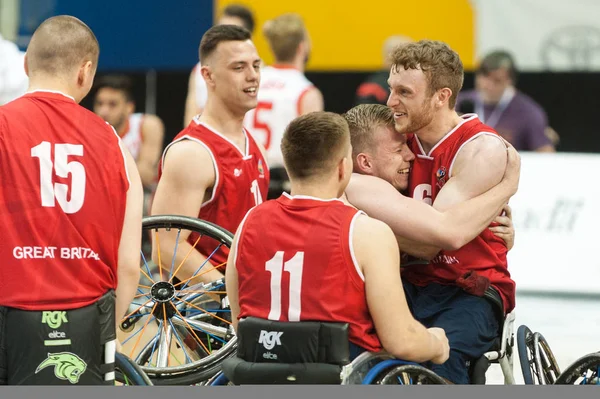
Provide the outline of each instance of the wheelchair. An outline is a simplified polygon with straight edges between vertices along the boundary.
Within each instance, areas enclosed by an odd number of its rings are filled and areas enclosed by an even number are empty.
[[[190,285],[188,280],[181,281],[176,276],[178,269],[200,240],[209,240],[215,248],[206,261],[199,265],[193,276],[198,276],[210,270],[222,267],[224,263],[211,262],[213,254],[221,247],[230,248],[233,237],[232,233],[214,224],[195,218],[171,215],[145,216],[142,225],[144,234],[156,243],[160,267],[149,257],[146,250],[141,252],[140,279],[135,298],[126,315],[121,321],[117,334],[123,352],[147,375],[154,385],[193,385],[207,380],[219,371],[221,361],[236,352],[236,336],[231,324],[231,316],[226,294],[224,278],[213,282]],[[198,237],[192,247],[184,251],[176,245],[173,254],[161,253],[158,231],[174,231],[178,237],[184,232],[196,233]]]
[[[555,383],[561,372],[555,357],[547,341],[541,333],[537,332],[533,333],[526,325],[521,325],[517,331],[517,343],[520,363],[525,385],[550,385]]]
[[[586,355],[580,358],[568,367],[560,374],[558,376],[554,382],[555,385],[600,385],[600,352],[594,352]]]
[[[222,363],[222,371],[207,381],[204,385],[291,384],[378,385],[434,385],[449,384],[449,382],[418,363],[400,360],[385,352],[363,352],[351,360],[350,354],[347,323],[335,323],[315,321],[282,322],[249,317],[239,321],[237,355],[226,359]],[[503,321],[500,325],[501,334],[492,348],[470,366],[471,384],[485,384],[485,374],[491,364],[499,364],[503,372],[506,384],[514,384],[512,352],[514,341],[514,312],[504,316],[501,298],[495,290],[491,289],[486,294],[486,298],[496,305],[497,314]]]

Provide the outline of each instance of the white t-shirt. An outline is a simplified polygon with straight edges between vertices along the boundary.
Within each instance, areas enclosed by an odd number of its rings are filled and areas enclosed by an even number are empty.
[[[0,106],[19,97],[27,92],[28,84],[28,78],[24,69],[24,59],[25,53],[21,51],[15,44],[5,39],[0,34]]]

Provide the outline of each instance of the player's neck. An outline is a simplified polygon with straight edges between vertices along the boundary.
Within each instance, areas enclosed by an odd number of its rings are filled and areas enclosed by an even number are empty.
[[[447,110],[441,111],[434,118],[430,124],[424,127],[415,133],[423,147],[423,150],[427,153],[444,137],[462,121],[462,118],[453,110]]]
[[[291,186],[290,195],[295,196],[299,195],[312,197],[325,200],[329,200],[334,198],[338,198],[339,190],[339,185],[334,183],[328,183],[324,181],[311,182],[297,181],[291,181]]]
[[[231,138],[239,138],[243,136],[243,123],[244,115],[237,115],[224,105],[219,103],[218,101],[212,101],[208,100],[204,110],[200,118],[200,122],[204,122],[215,129],[220,133]]]
[[[297,58],[292,61],[284,62],[280,61],[276,61],[273,65],[273,67],[277,68],[286,69],[295,69],[301,72],[304,72],[304,64],[303,60],[299,57],[295,57]]]
[[[29,80],[28,92],[39,90],[42,91],[50,91],[59,92],[70,97],[74,98],[76,102],[80,102],[77,98],[77,94],[75,94],[73,89],[65,82],[59,80],[46,78],[42,77],[37,77]]]

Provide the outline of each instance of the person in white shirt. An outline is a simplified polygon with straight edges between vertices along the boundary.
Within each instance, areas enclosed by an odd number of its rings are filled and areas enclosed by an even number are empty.
[[[280,146],[285,128],[292,120],[301,115],[311,112],[324,110],[324,101],[321,91],[316,87],[305,77],[304,72],[311,50],[311,44],[309,34],[301,17],[294,13],[286,13],[266,22],[263,28],[263,32],[274,55],[275,61],[273,65],[263,67],[261,71],[261,80],[257,96],[258,104],[256,108],[248,112],[244,120],[244,125],[251,133],[266,149],[271,177],[270,189],[268,198],[278,198],[283,191],[288,191],[289,180],[285,171],[282,154]]]
[[[23,95],[27,90],[29,81],[24,69],[24,60],[25,52],[19,50],[16,44],[10,41],[5,39],[0,34],[0,105],[7,103]]]

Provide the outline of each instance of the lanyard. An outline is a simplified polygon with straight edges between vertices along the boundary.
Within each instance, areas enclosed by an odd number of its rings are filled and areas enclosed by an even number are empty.
[[[501,98],[497,105],[494,108],[492,112],[486,120],[484,120],[484,112],[483,103],[477,95],[476,104],[476,113],[481,121],[487,125],[493,128],[498,122],[508,106],[516,94],[516,90],[512,87],[507,87],[509,88],[505,89]]]

